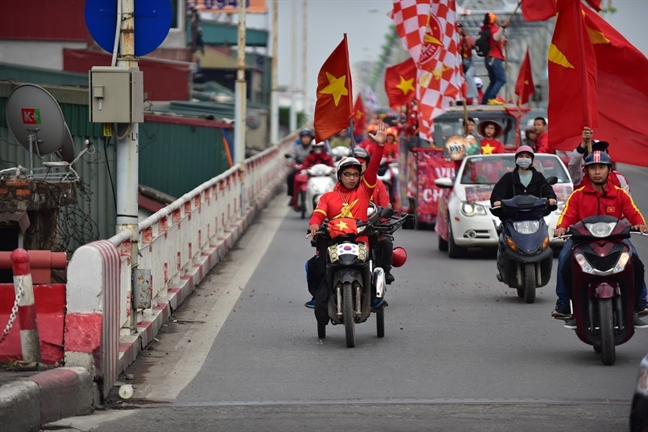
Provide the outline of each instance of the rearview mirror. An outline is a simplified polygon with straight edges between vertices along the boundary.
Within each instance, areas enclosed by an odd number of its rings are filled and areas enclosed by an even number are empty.
[[[448,189],[453,187],[453,181],[449,178],[440,178],[435,180],[435,185],[440,188]]]
[[[548,184],[550,185],[554,185],[558,183],[558,180],[556,176],[551,176],[546,179]]]

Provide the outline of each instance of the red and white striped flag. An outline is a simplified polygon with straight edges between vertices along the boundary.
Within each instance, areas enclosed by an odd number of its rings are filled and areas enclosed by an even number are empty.
[[[406,48],[417,63],[417,93],[420,137],[432,141],[433,119],[447,110],[451,102],[460,96],[464,80],[458,48],[459,39],[456,24],[456,7],[455,0],[394,0],[394,8],[392,14],[398,32]]]

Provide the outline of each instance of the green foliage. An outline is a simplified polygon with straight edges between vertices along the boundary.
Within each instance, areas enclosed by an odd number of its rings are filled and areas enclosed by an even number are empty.
[[[291,111],[290,107],[279,107],[279,123],[281,126],[290,127],[290,117]],[[307,124],[308,120],[306,115],[303,111],[299,111],[301,112],[297,112],[297,123],[298,129]]]

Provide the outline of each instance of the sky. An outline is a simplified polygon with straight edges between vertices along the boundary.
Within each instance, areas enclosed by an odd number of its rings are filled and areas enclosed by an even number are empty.
[[[392,21],[388,16],[393,4],[393,0],[307,0],[307,15],[308,27],[307,84],[309,99],[314,100],[317,75],[321,66],[331,52],[342,41],[343,33],[347,33],[351,64],[358,61],[377,59]],[[298,87],[302,85],[301,59],[302,21],[301,0],[278,0],[279,8],[279,26],[278,37],[279,41],[278,74],[279,85],[289,85],[295,80]],[[648,0],[611,0],[617,12],[613,14],[605,14],[604,17],[636,47],[648,56]],[[247,27],[270,28],[270,15],[249,15],[247,17]],[[297,36],[297,79],[293,80],[292,39]],[[298,21],[296,34],[293,30],[293,6],[296,1],[298,6]],[[268,8],[272,7],[272,0],[267,0]],[[603,5],[607,5],[609,0],[603,0]],[[457,0],[458,5],[463,4],[462,0]]]

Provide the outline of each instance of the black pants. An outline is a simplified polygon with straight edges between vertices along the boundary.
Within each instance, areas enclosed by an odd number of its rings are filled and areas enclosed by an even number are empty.
[[[294,169],[288,174],[287,178],[288,194],[289,196],[293,196],[294,188],[294,180],[295,176],[299,171],[298,169]]]
[[[637,254],[633,254],[631,259],[632,259],[634,278],[634,310],[638,312],[640,303],[645,271],[644,265]],[[565,288],[569,298],[573,300],[572,271],[571,261],[563,265],[562,274]]]
[[[376,266],[383,268],[386,274],[390,274],[392,267],[393,243],[393,239],[387,236],[383,236],[375,241],[376,252],[376,257],[377,261]]]

